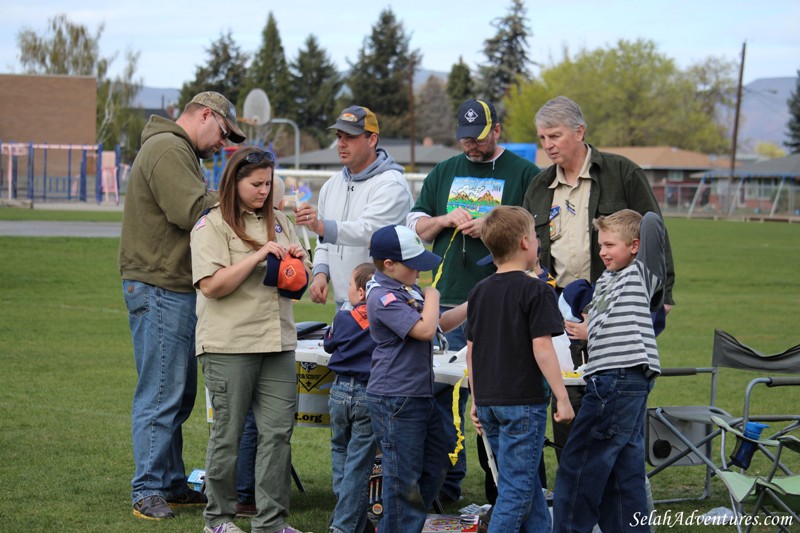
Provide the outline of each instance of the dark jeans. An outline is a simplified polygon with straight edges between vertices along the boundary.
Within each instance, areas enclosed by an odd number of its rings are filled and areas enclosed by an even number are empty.
[[[569,439],[562,453],[556,479],[554,507],[554,533],[565,533],[591,531],[595,524],[599,524],[602,531],[615,532],[649,531],[649,526],[634,520],[635,515],[642,516],[648,514],[643,428],[647,399],[653,383],[646,376],[641,366],[600,372],[587,377],[586,392],[580,410],[575,418]]]
[[[242,437],[240,443],[237,470],[236,490],[239,503],[250,505],[255,505],[255,466],[258,432],[252,408],[248,413],[243,430]]]
[[[368,393],[367,398],[373,430],[382,451],[384,516],[380,524],[380,533],[403,533],[422,530],[427,514],[439,492],[448,464],[448,443],[443,435],[442,420],[433,398],[397,397],[373,395]]]
[[[457,442],[457,434],[453,419],[452,409],[453,397],[453,386],[441,383],[436,383],[434,389],[436,403],[444,423],[445,436],[449,444],[448,453],[452,453],[455,449]],[[466,477],[467,465],[466,450],[462,449],[459,453],[455,466],[449,461],[447,474],[441,489],[441,496],[447,500],[456,501],[461,497],[461,482]],[[448,342],[450,351],[457,351],[466,346],[466,339],[464,330],[466,322],[445,335]],[[470,394],[468,388],[462,387],[459,393],[458,409],[461,420],[460,430],[463,437],[465,433],[466,405]],[[442,306],[439,311],[443,312],[451,308]],[[466,446],[465,440],[462,445]]]

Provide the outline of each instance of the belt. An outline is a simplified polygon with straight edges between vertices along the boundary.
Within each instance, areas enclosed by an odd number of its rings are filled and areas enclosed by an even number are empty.
[[[334,381],[335,384],[348,384],[352,386],[359,385],[366,386],[368,381],[363,381],[351,375],[336,374]]]

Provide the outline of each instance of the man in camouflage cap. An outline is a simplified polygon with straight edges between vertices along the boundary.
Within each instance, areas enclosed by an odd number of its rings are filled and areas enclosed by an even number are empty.
[[[197,388],[197,362],[195,356],[195,290],[192,283],[190,231],[203,211],[217,202],[218,194],[207,189],[200,159],[208,159],[225,147],[228,140],[238,144],[246,139],[238,126],[235,109],[229,100],[219,93],[208,91],[195,96],[175,122],[153,115],[143,130],[141,148],[132,166],[125,201],[118,262],[128,314],[138,378],[132,405],[132,430],[135,471],[132,483],[133,514],[138,517],[157,520],[175,517],[170,505],[205,505],[206,497],[188,487],[182,455],[182,425],[191,415]]]

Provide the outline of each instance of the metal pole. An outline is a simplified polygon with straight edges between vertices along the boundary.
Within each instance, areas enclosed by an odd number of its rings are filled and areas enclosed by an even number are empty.
[[[295,138],[295,169],[299,169],[300,145],[300,131],[297,125],[293,120],[284,118],[274,118],[270,121],[274,123],[290,124],[294,128]]]

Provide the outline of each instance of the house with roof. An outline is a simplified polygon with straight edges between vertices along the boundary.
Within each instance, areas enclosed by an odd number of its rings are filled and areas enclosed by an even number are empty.
[[[426,174],[439,162],[461,153],[461,149],[456,149],[433,143],[427,140],[414,144],[414,164],[417,172]],[[298,156],[300,168],[312,170],[338,170],[342,167],[336,148],[335,141],[328,148],[302,153]],[[380,138],[378,146],[388,152],[396,162],[407,169],[411,168],[411,145],[408,139],[390,139]]]

